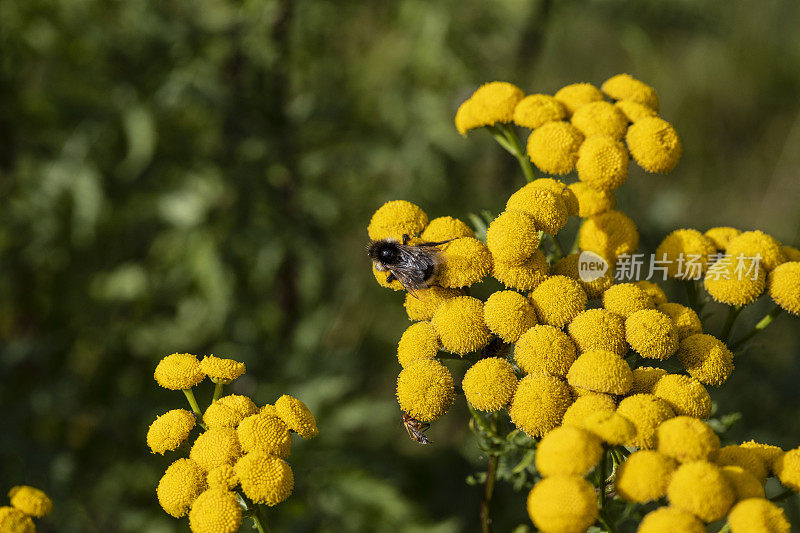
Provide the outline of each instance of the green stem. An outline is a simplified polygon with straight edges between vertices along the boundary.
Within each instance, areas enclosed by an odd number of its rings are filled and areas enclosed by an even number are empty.
[[[599,505],[601,512],[605,509],[606,491],[607,467],[607,451],[604,447],[602,456],[600,462],[600,482]]]
[[[739,315],[743,309],[743,306],[740,305],[728,306],[728,311],[726,319],[720,338],[723,342],[727,342],[731,332],[734,323]]]
[[[783,308],[776,306],[766,315],[746,334],[734,343],[730,345],[731,351],[737,348],[771,324],[777,316],[781,314]]]
[[[731,528],[730,529],[730,524],[726,522],[718,532],[719,533],[726,533],[730,532]]]
[[[223,391],[224,385],[222,382],[217,382],[216,384],[215,382],[214,395],[213,393],[212,403],[217,401],[220,397]]]
[[[576,253],[579,249],[580,239],[580,231],[577,231],[575,235],[573,242],[570,248],[570,252],[568,253],[572,254]]]
[[[254,514],[250,517],[252,518],[254,527],[261,533],[269,533],[270,530],[268,524],[262,515],[260,507],[258,504],[254,504],[253,508]]]
[[[491,524],[490,509],[495,483],[499,460],[497,455],[491,455],[489,460],[483,494],[481,499],[480,514],[481,519],[482,533],[491,533]]]
[[[565,254],[556,236],[557,235],[550,235],[550,239],[551,239],[554,245],[555,250],[558,255],[558,259],[565,257]]]
[[[188,389],[182,389],[200,426],[204,429],[207,429],[203,421],[202,413],[195,397],[192,388]]]
[[[604,527],[608,533],[618,533],[618,531],[615,524],[609,515],[602,508],[599,512],[599,520]]]
[[[501,124],[498,129],[504,134],[513,151],[511,153],[516,157],[525,177],[528,182],[531,182],[536,178],[529,159],[522,146],[518,137],[512,128],[505,124]]]
[[[508,152],[516,157],[516,153],[514,148],[509,142],[505,135],[498,128],[494,126],[487,126],[486,128],[491,134],[497,143]]]

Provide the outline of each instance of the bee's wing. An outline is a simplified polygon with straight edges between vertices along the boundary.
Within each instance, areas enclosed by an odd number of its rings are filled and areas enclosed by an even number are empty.
[[[400,260],[389,268],[392,273],[409,293],[413,295],[414,291],[426,288],[426,273],[435,266],[437,259],[438,249],[434,247],[424,246],[398,245],[400,253]]]

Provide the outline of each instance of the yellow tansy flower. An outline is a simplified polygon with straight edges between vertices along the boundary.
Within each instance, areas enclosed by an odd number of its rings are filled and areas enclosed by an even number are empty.
[[[436,332],[430,322],[417,322],[409,326],[402,335],[399,341],[397,355],[399,363],[404,367],[419,359],[431,359],[435,358],[438,352],[439,342]]]
[[[453,379],[447,368],[436,360],[420,359],[403,369],[398,377],[397,384],[397,397],[401,410],[423,422],[431,422],[445,414],[452,404],[455,396]]]
[[[34,523],[31,518],[22,512],[12,507],[6,506],[0,506],[0,531],[7,533],[35,533],[36,529]]]
[[[657,451],[682,463],[700,460],[711,460],[720,448],[720,439],[707,423],[690,416],[677,416],[661,423],[658,427],[656,435],[657,439]]]
[[[537,316],[540,322],[561,328],[570,322],[585,309],[588,298],[578,282],[566,276],[555,275],[550,277],[537,286],[531,293],[530,297]]]
[[[499,261],[514,264],[520,264],[530,257],[538,247],[540,243],[539,233],[532,218],[522,211],[505,211],[492,221],[488,228],[486,236],[487,245],[495,261]]]
[[[204,379],[205,375],[202,371],[199,362],[195,356],[190,354],[182,354],[176,353],[165,357],[158,363],[153,376],[160,386],[172,390],[176,390],[189,389]]]
[[[562,425],[567,426],[575,426],[585,428],[585,421],[591,415],[598,413],[612,413],[616,410],[616,405],[613,399],[610,395],[599,393],[589,393],[580,396],[569,406],[565,413],[562,421]]]
[[[622,138],[625,134],[628,124],[628,119],[622,111],[611,103],[604,101],[595,101],[582,106],[574,112],[571,118],[571,123],[588,138],[594,135],[606,136],[617,140]]]
[[[501,282],[507,287],[524,291],[533,289],[543,282],[548,276],[548,271],[549,267],[546,258],[541,250],[537,250],[532,256],[521,265],[516,265],[499,262],[494,262],[492,274],[494,278]]]
[[[729,242],[734,238],[740,235],[741,231],[735,228],[729,227],[712,227],[703,234],[711,240],[719,251],[725,251]]]
[[[774,302],[784,310],[794,315],[800,315],[800,262],[787,262],[778,266],[769,273],[767,289],[770,296]]]
[[[668,358],[677,350],[679,341],[676,329],[669,316],[654,309],[646,309],[630,313],[625,321],[626,339],[630,346],[643,357],[663,360]]]
[[[611,98],[617,100],[627,100],[640,103],[650,108],[655,111],[659,111],[659,101],[657,93],[654,88],[627,74],[623,73],[614,76],[605,81],[601,87],[602,92]]]
[[[645,515],[636,533],[706,533],[706,526],[696,517],[691,513],[672,507],[667,506],[658,508]]]
[[[729,305],[746,305],[756,300],[763,292],[766,285],[766,278],[765,269],[753,260],[742,256],[738,258],[731,258],[724,263],[719,262],[709,269],[704,279],[704,288],[715,301]]]
[[[478,88],[470,98],[472,109],[472,113],[482,125],[493,125],[497,123],[507,123],[512,122],[515,108],[524,96],[523,91],[511,83],[499,81],[494,81],[485,84]]]
[[[158,417],[150,426],[148,430],[146,439],[148,445],[153,453],[158,453],[163,455],[166,451],[176,449],[188,436],[190,432],[195,426],[195,417],[191,412],[184,409],[174,409]]]
[[[716,247],[711,239],[694,229],[679,229],[669,233],[656,249],[655,258],[660,261],[666,261],[667,275],[672,278],[681,279],[697,279],[707,271],[711,256],[716,253]]]
[[[443,216],[431,220],[422,232],[420,238],[426,242],[438,242],[465,237],[475,237],[474,232],[468,225],[459,219],[448,216]]]
[[[531,161],[544,173],[559,175],[567,174],[573,170],[578,157],[578,151],[585,136],[572,124],[562,121],[549,122],[534,130],[529,137],[527,143],[527,153]]]
[[[614,285],[605,291],[602,298],[603,304],[606,310],[626,318],[638,311],[651,309],[655,309],[655,304],[646,292],[636,285],[632,283],[623,283]]]
[[[531,188],[537,188],[549,191],[561,197],[567,209],[568,216],[576,216],[578,212],[578,201],[574,194],[564,182],[550,178],[539,178],[534,180],[529,184]]]
[[[242,511],[236,493],[218,488],[211,488],[200,495],[192,506],[189,516],[189,523],[192,533],[234,533],[239,530],[242,522]]]
[[[628,151],[622,142],[611,137],[602,135],[595,135],[586,139],[580,147],[576,164],[578,176],[582,183],[599,190],[611,191],[618,188],[627,180],[629,157]]]
[[[212,355],[204,357],[200,363],[201,369],[212,381],[228,384],[245,373],[246,369],[245,364],[231,359],[219,358]]]
[[[418,291],[413,294],[407,294],[405,298],[404,306],[410,320],[415,321],[426,321],[430,320],[438,307],[442,302],[448,299],[464,295],[463,290],[446,288],[436,286],[432,286],[427,289]]]
[[[583,420],[582,427],[587,431],[594,434],[604,442],[613,445],[622,445],[630,441],[635,437],[636,429],[632,422],[623,416],[615,412],[603,411],[599,411],[587,415]]]
[[[759,443],[752,440],[747,442],[743,442],[740,447],[753,450],[761,459],[768,469],[773,475],[777,475],[777,474],[774,468],[776,459],[785,454],[784,450],[777,446]]]
[[[666,294],[660,286],[653,282],[645,280],[641,280],[632,282],[646,292],[656,306],[667,303],[667,298]]]
[[[630,394],[652,393],[653,388],[659,379],[668,373],[666,370],[660,368],[648,367],[640,367],[632,370],[633,378],[633,385]]]
[[[475,114],[475,107],[470,99],[468,99],[460,105],[454,118],[454,123],[458,132],[464,137],[468,131],[483,126]]]
[[[613,274],[610,269],[603,275],[591,281],[583,281],[580,276],[579,269],[579,264],[580,254],[579,253],[569,254],[556,262],[551,269],[551,274],[565,276],[577,281],[586,294],[588,299],[595,299],[601,297],[604,291],[614,283]]]
[[[181,458],[172,463],[160,480],[156,491],[159,503],[166,512],[175,518],[179,518],[187,514],[189,508],[195,500],[206,488],[205,474],[199,465],[190,459]]]
[[[772,466],[773,470],[783,485],[791,489],[796,492],[800,492],[800,448],[797,448],[780,455],[774,459]]]
[[[44,491],[34,487],[23,485],[21,486],[15,486],[11,488],[8,494],[12,506],[22,512],[29,516],[39,518],[48,515],[52,510],[54,504]]]
[[[531,217],[537,229],[549,234],[554,234],[564,227],[567,221],[569,210],[562,194],[530,183],[512,194],[506,204],[506,211],[518,211],[523,212]]]
[[[628,444],[644,449],[654,449],[656,445],[656,430],[661,423],[675,416],[674,412],[667,402],[651,394],[634,394],[623,399],[617,408],[617,412],[631,421],[636,428],[636,435]]]
[[[785,256],[787,261],[796,262],[800,261],[800,249],[790,246],[785,245],[781,247],[781,249]]]
[[[273,506],[286,500],[292,493],[294,486],[294,480],[293,473],[290,467],[283,459],[261,452],[251,452],[243,456],[236,464],[234,468],[239,479],[242,490],[253,502]]]
[[[535,311],[531,303],[525,296],[513,291],[497,291],[488,298],[484,305],[484,316],[485,322],[491,332],[498,336],[508,343],[515,343],[522,334],[538,323]]]
[[[235,428],[245,416],[243,413],[218,401],[214,401],[206,410],[202,416],[207,428],[223,428],[221,427]]]
[[[585,219],[579,230],[579,245],[582,250],[594,252],[607,260],[611,268],[620,254],[632,254],[638,246],[639,240],[638,230],[634,222],[625,214],[615,210],[611,210]]]
[[[239,483],[238,478],[232,465],[228,464],[224,464],[212,469],[207,476],[207,483],[210,488],[215,488],[227,490],[232,490]]]
[[[513,119],[514,123],[522,127],[533,129],[537,128],[548,122],[563,120],[567,115],[567,111],[563,104],[550,95],[542,94],[534,94],[526,96],[518,102],[514,110]]]
[[[627,363],[617,355],[612,352],[601,350],[591,350],[580,355],[569,370],[567,378],[570,385],[580,387],[597,392],[620,395],[627,393],[632,386],[632,375],[631,370]]]
[[[492,271],[492,260],[490,252],[484,243],[474,238],[468,237],[462,237],[444,245],[440,255],[442,263],[437,274],[438,284],[444,287],[454,288],[467,287],[479,282]]]
[[[445,350],[462,355],[471,352],[479,350],[486,346],[492,337],[484,319],[484,307],[482,302],[476,298],[465,296],[460,296],[445,301],[439,307],[433,317],[431,322],[439,337],[442,346]]]
[[[223,464],[233,464],[242,452],[236,430],[229,428],[214,428],[206,431],[200,434],[195,441],[190,451],[190,459],[207,472]]]
[[[780,264],[786,261],[781,245],[778,241],[766,233],[757,230],[744,232],[730,240],[725,252],[735,258],[741,254],[745,257],[753,257],[760,256],[760,260],[759,265],[764,269],[770,271]]]
[[[527,508],[529,516],[540,532],[547,533],[582,533],[595,522],[598,514],[598,506],[594,488],[589,482],[578,476],[553,476],[544,479],[537,483],[530,492],[527,499]]]
[[[709,418],[711,411],[711,399],[705,387],[698,380],[679,374],[667,374],[657,381],[653,389],[652,393],[668,402],[677,415],[685,415],[703,419]]]
[[[288,426],[279,418],[263,413],[258,413],[245,418],[239,425],[236,430],[239,442],[244,453],[259,451],[283,458],[289,457],[292,441]]]
[[[736,445],[729,445],[721,448],[715,456],[715,462],[720,465],[730,465],[739,466],[750,472],[763,484],[768,474],[767,466],[756,451]]]
[[[682,464],[673,474],[667,490],[667,495],[671,505],[691,513],[698,517],[705,522],[712,522],[724,518],[735,501],[735,493],[719,467],[705,461],[696,461]]]
[[[568,185],[570,190],[572,190],[578,201],[579,206],[578,211],[578,216],[585,218],[600,214],[613,209],[616,207],[616,199],[613,193],[609,190],[597,189],[582,181]]]
[[[657,310],[669,316],[672,321],[680,340],[694,334],[702,333],[702,324],[696,312],[690,308],[677,303],[672,303],[668,302],[657,305]]]
[[[750,498],[765,498],[765,491],[763,485],[753,474],[738,466],[729,465],[722,467],[722,472],[728,482],[734,490],[737,502],[743,500]]]
[[[628,348],[625,338],[625,322],[623,318],[605,309],[589,309],[576,316],[568,326],[568,332],[580,353],[598,349],[609,351],[621,356],[625,355]]]
[[[576,83],[565,86],[555,93],[554,97],[564,105],[570,115],[582,106],[595,101],[599,101],[603,100],[603,94],[593,85],[589,83]]]
[[[630,455],[620,466],[616,476],[616,489],[620,496],[629,501],[639,503],[644,503],[658,499],[665,495],[672,475],[677,467],[677,463],[673,459],[658,452],[649,450],[640,450]]]
[[[541,372],[560,377],[566,376],[569,369],[575,361],[577,354],[575,346],[571,339],[562,331],[552,326],[546,325],[535,325],[522,334],[515,345],[514,358],[517,364],[522,371],[529,374]]]
[[[717,386],[723,384],[734,369],[733,356],[724,343],[709,334],[695,334],[681,340],[676,354],[688,373],[703,384]]]
[[[603,452],[601,440],[593,434],[575,426],[561,426],[546,434],[539,443],[536,451],[535,462],[538,472],[544,477],[559,475],[567,475],[584,476],[598,463]]]
[[[318,430],[315,417],[305,403],[298,399],[292,396],[284,394],[275,403],[276,413],[290,429],[298,434],[301,438],[308,439],[318,436]]]
[[[403,200],[388,201],[380,207],[372,216],[367,230],[370,239],[377,240],[390,238],[400,242],[404,234],[414,237],[420,234],[428,223],[428,217],[422,209],[413,203]]]
[[[495,357],[480,359],[468,369],[463,378],[462,385],[466,400],[476,409],[486,411],[497,411],[508,405],[514,394],[517,384],[517,379],[513,367],[506,359]]]
[[[615,104],[625,115],[630,122],[635,122],[644,118],[657,116],[657,112],[648,106],[632,100],[618,100]]]
[[[527,375],[519,381],[516,391],[508,409],[509,416],[516,427],[532,437],[538,437],[558,426],[571,400],[570,392],[567,384],[555,377],[547,374],[539,373]]]
[[[753,497],[742,500],[733,507],[728,515],[728,522],[732,533],[789,533],[792,528],[782,509],[762,496],[760,497]]]
[[[675,129],[669,122],[657,117],[641,118],[627,129],[626,140],[631,155],[641,167],[649,172],[667,173],[673,170],[678,163],[682,154],[682,147],[680,139]]]
[[[231,394],[221,397],[216,401],[239,412],[244,417],[257,413],[259,410],[255,404],[249,397],[242,395]]]

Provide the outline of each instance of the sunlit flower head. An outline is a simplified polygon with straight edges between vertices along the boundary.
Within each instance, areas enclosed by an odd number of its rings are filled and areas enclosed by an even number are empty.
[[[227,384],[244,374],[246,370],[245,364],[232,359],[220,358],[213,356],[205,356],[200,362],[201,369],[212,381]]]
[[[158,384],[165,388],[173,390],[189,389],[204,379],[205,375],[201,369],[200,364],[195,355],[189,354],[182,354],[176,353],[164,357],[158,364],[154,373],[154,377]]]
[[[188,436],[190,432],[195,426],[195,417],[191,412],[184,409],[175,409],[165,413],[157,418],[149,427],[146,438],[148,446],[153,453],[158,453],[163,455],[166,451],[176,449]]]
[[[251,399],[244,395],[231,394],[221,397],[216,401],[239,412],[243,417],[257,413],[259,409]]]
[[[490,357],[479,360],[468,369],[463,378],[462,385],[466,399],[475,409],[486,411],[497,411],[508,405],[514,394],[517,384],[517,379],[512,365],[505,359],[497,357]]]
[[[764,495],[744,499],[735,505],[728,514],[728,522],[732,533],[790,533],[791,526],[785,515],[784,510],[772,502],[764,498]]]
[[[765,498],[765,493],[764,486],[753,474],[738,466],[729,465],[722,467],[723,475],[734,490],[737,502],[743,500],[750,498]]]
[[[657,441],[657,451],[682,463],[700,460],[711,460],[720,448],[720,439],[708,424],[696,418],[689,416],[677,416],[661,423],[658,427],[656,435]]]
[[[459,132],[464,136],[468,130],[479,127],[511,122],[514,114],[514,110],[517,104],[524,96],[523,91],[511,83],[499,81],[495,81],[484,84],[478,88],[468,100],[461,104],[455,118],[455,123]]]
[[[646,280],[640,280],[632,282],[646,292],[656,306],[667,303],[667,296],[663,289],[656,283]]]
[[[666,261],[667,276],[678,279],[694,279],[705,273],[708,268],[712,255],[716,253],[716,247],[711,239],[694,229],[679,229],[670,233],[658,246],[655,253],[655,258],[659,261]]]
[[[800,315],[800,262],[787,262],[778,266],[769,273],[767,288],[768,293],[774,302],[784,310],[794,315]]]
[[[621,139],[625,134],[628,124],[628,120],[624,113],[617,107],[611,103],[604,101],[595,101],[582,106],[574,112],[571,118],[571,123],[587,138],[594,135],[605,136],[615,139]]]
[[[418,322],[410,325],[402,335],[398,344],[397,358],[400,364],[404,368],[413,362],[419,359],[431,359],[435,358],[438,352],[439,344],[438,337],[435,330],[430,322]]]
[[[428,217],[422,209],[413,203],[403,200],[388,201],[380,207],[373,215],[368,226],[368,235],[371,240],[380,240],[389,238],[400,242],[404,234],[414,237],[420,234],[428,223]]]
[[[704,280],[704,288],[715,301],[729,305],[746,305],[755,301],[764,291],[766,284],[766,276],[765,269],[754,260],[746,257],[742,256],[737,258],[728,258],[725,262],[719,261],[706,273]]]
[[[420,238],[426,242],[438,242],[465,237],[474,237],[474,231],[465,223],[459,219],[448,216],[442,216],[431,220],[422,232]]]
[[[584,531],[595,522],[598,512],[598,506],[594,488],[591,484],[579,476],[552,476],[539,481],[530,492],[527,499],[527,508],[529,516],[540,532],[547,533],[580,533]]]
[[[603,100],[603,94],[593,85],[589,83],[575,83],[566,86],[560,89],[555,93],[554,97],[565,106],[570,116],[579,108],[591,102]]]
[[[431,422],[444,415],[453,403],[455,396],[453,379],[447,368],[436,360],[420,359],[403,369],[398,377],[397,384],[397,397],[401,410],[423,422]]]
[[[784,450],[777,446],[759,443],[752,440],[740,444],[740,447],[749,449],[755,452],[761,459],[768,469],[773,475],[777,475],[775,468],[775,461],[785,453]]]
[[[37,488],[25,485],[11,487],[8,495],[12,506],[22,512],[29,516],[39,518],[46,516],[52,511],[53,505],[52,501],[45,492]]]
[[[665,506],[656,509],[645,515],[640,524],[637,533],[706,533],[706,527],[700,520],[691,513],[673,507]]]
[[[241,446],[238,439],[236,430],[231,428],[217,428],[210,429],[200,434],[195,441],[190,452],[190,459],[207,472],[223,464],[233,464],[242,453]]]
[[[234,408],[216,401],[209,406],[203,414],[203,420],[207,428],[224,428],[222,427],[235,428],[245,416],[245,414]]]
[[[555,234],[566,224],[569,210],[561,194],[533,184],[528,184],[511,195],[506,205],[506,210],[523,212],[531,217],[537,229],[549,234]]]
[[[647,106],[655,111],[659,111],[659,99],[657,93],[654,88],[627,74],[623,73],[614,76],[605,81],[601,87],[602,92],[611,98],[617,100],[627,100],[637,102]]]
[[[568,216],[576,216],[578,212],[578,201],[575,195],[568,185],[562,181],[551,178],[538,178],[529,183],[530,187],[537,188],[549,191],[556,195],[561,197],[567,209]]]
[[[292,441],[288,426],[279,418],[263,413],[259,413],[244,418],[236,429],[239,442],[244,453],[259,451],[284,458],[289,457]]]
[[[210,488],[218,488],[226,490],[232,490],[239,483],[238,478],[232,465],[228,464],[224,464],[212,469],[207,476],[207,483]]]
[[[439,305],[444,301],[451,298],[464,295],[463,289],[453,289],[436,286],[432,286],[427,289],[418,291],[413,294],[407,294],[405,298],[404,305],[409,319],[413,321],[429,321],[432,317]]]
[[[680,465],[673,474],[667,490],[667,496],[671,505],[684,510],[693,514],[705,522],[712,522],[724,518],[735,501],[736,496],[734,491],[718,466],[705,461],[694,461]]]
[[[632,254],[638,246],[639,240],[638,230],[633,220],[619,211],[611,210],[585,219],[579,230],[579,245],[582,250],[594,252],[604,258],[613,266],[618,256],[624,254]]]
[[[657,117],[657,112],[648,106],[632,100],[618,100],[615,104],[625,115],[630,122],[635,122],[644,118],[653,117]]]
[[[560,175],[567,174],[573,170],[577,161],[579,148],[584,139],[583,134],[570,123],[563,121],[547,122],[532,132],[527,141],[527,153],[531,161],[543,172],[549,174]]]
[[[605,309],[589,309],[576,316],[568,326],[568,332],[580,353],[598,349],[609,351],[621,356],[625,355],[628,348],[625,338],[625,323],[623,318]]]
[[[796,448],[777,456],[773,461],[772,466],[773,470],[783,485],[791,489],[796,492],[800,492],[800,448]]]
[[[740,235],[741,231],[735,228],[729,227],[712,227],[703,234],[713,242],[718,251],[725,251],[729,242],[734,238]]]
[[[466,100],[459,107],[454,118],[454,123],[458,132],[464,137],[468,131],[482,126],[482,125],[474,112],[475,108],[470,100]]]
[[[696,312],[689,307],[676,303],[667,302],[656,306],[658,310],[670,317],[680,340],[694,334],[702,333],[702,324]]]
[[[631,440],[635,437],[636,429],[632,422],[623,416],[615,412],[605,411],[591,413],[584,418],[582,425],[583,428],[601,439],[602,441],[611,445],[623,445]]]
[[[676,355],[690,375],[702,383],[708,385],[718,386],[724,383],[734,368],[733,355],[724,343],[709,334],[695,334],[681,340]]]
[[[534,94],[526,96],[521,100],[517,104],[514,111],[513,118],[514,123],[522,127],[533,129],[537,128],[548,122],[555,121],[560,121],[567,117],[567,110],[563,104],[550,95],[542,94]]]
[[[629,501],[639,503],[644,503],[658,499],[665,495],[672,475],[677,467],[677,463],[673,459],[658,452],[649,450],[640,450],[630,455],[620,466],[616,476],[616,488],[620,496]]]
[[[678,163],[682,154],[682,144],[676,131],[670,123],[658,117],[641,118],[632,124],[627,130],[626,139],[627,145],[631,155],[640,166],[649,172],[662,173],[668,173],[673,170]]]
[[[235,465],[234,469],[239,479],[242,490],[253,502],[273,506],[286,500],[292,493],[294,486],[294,480],[293,473],[290,467],[283,459],[261,452],[251,452],[243,456]]]
[[[580,254],[579,253],[569,254],[556,262],[551,269],[552,275],[559,275],[568,277],[578,282],[590,300],[601,297],[604,291],[614,283],[613,274],[610,269],[604,274],[591,281],[585,281],[580,278],[579,265]]]
[[[770,271],[780,264],[786,261],[786,257],[783,252],[781,244],[771,236],[761,231],[756,230],[744,232],[730,240],[725,252],[733,257],[738,257],[740,253],[745,257],[751,257],[760,256],[760,266],[768,271]]]
[[[482,302],[476,298],[465,296],[460,296],[443,302],[434,314],[431,322],[439,337],[442,348],[453,353],[464,354],[478,350],[486,346],[492,337],[484,319],[484,307]]]
[[[652,393],[668,402],[677,415],[685,415],[705,419],[710,416],[712,407],[710,395],[702,384],[694,378],[679,374],[667,374],[657,381],[653,389]]]
[[[488,228],[486,236],[487,245],[495,261],[514,264],[521,264],[537,250],[540,242],[540,234],[532,218],[524,212],[518,211],[504,211],[492,221]]]
[[[591,392],[580,396],[570,405],[564,415],[562,423],[565,427],[570,425],[585,428],[585,420],[591,415],[598,413],[613,413],[617,407],[612,396],[605,394]]]
[[[35,533],[36,529],[33,520],[29,516],[15,508],[8,506],[0,506],[0,531],[7,533]]]
[[[189,514],[189,523],[192,533],[234,533],[239,530],[242,520],[242,510],[236,494],[231,491],[218,488],[212,488],[203,492],[194,503]]]
[[[603,304],[605,309],[618,315],[626,318],[639,311],[655,309],[655,305],[647,293],[638,286],[632,283],[615,284],[605,291],[602,298]]]
[[[532,256],[521,265],[515,265],[498,262],[494,262],[492,276],[507,287],[517,289],[523,291],[532,290],[544,281],[548,276],[549,267],[545,256],[541,250],[537,250]]]
[[[559,425],[565,412],[571,401],[571,396],[567,384],[557,377],[542,373],[528,374],[519,381],[516,391],[508,409],[509,416],[516,427],[533,437],[541,436]]]
[[[508,343],[515,343],[522,334],[538,323],[535,311],[530,301],[524,296],[514,291],[497,291],[488,298],[484,305],[484,319],[490,331]]]
[[[492,260],[490,252],[484,243],[472,237],[462,237],[448,243],[441,247],[441,264],[437,276],[437,283],[444,287],[457,288],[470,286],[483,280],[492,270]]]
[[[292,396],[284,394],[275,403],[275,407],[277,414],[290,429],[298,434],[301,438],[308,439],[318,436],[318,430],[315,417],[305,403],[298,399]]]
[[[610,394],[621,395],[627,393],[632,386],[632,373],[628,363],[612,352],[601,350],[590,350],[579,356],[568,371],[567,378],[570,385],[584,388],[592,391]]]
[[[626,339],[630,346],[643,357],[663,360],[668,358],[677,350],[679,341],[676,329],[670,317],[654,309],[645,309],[631,313],[625,320]]]
[[[576,168],[580,182],[599,190],[611,191],[618,188],[627,180],[628,172],[629,153],[624,144],[618,140],[608,136],[600,135],[594,135],[586,139],[582,144],[578,152],[578,159],[576,163]]]
[[[721,448],[717,453],[714,461],[720,465],[729,465],[738,466],[743,468],[752,474],[763,484],[767,478],[768,472],[767,466],[757,452],[749,448],[742,447],[738,445],[729,445]]]
[[[587,295],[576,280],[565,276],[555,275],[545,280],[531,292],[530,297],[537,316],[540,322],[560,328],[567,324],[586,308],[587,300]]]
[[[159,481],[156,492],[160,504],[165,511],[173,517],[178,518],[186,515],[189,508],[195,500],[206,488],[205,474],[201,467],[191,459],[181,458],[172,463]]]
[[[633,378],[633,385],[630,394],[652,393],[653,388],[659,379],[668,373],[666,370],[660,368],[648,367],[639,367],[632,370]]]
[[[578,216],[585,218],[600,214],[613,209],[616,207],[616,199],[613,193],[609,190],[597,189],[582,181],[580,181],[569,185],[569,189],[572,190],[578,201]]]
[[[538,472],[544,477],[559,475],[585,476],[598,462],[603,452],[602,443],[598,437],[580,428],[572,426],[561,426],[544,435],[536,450],[535,462]]]
[[[674,412],[667,402],[651,394],[634,394],[623,399],[617,408],[617,412],[631,421],[636,428],[636,434],[631,442],[627,444],[644,449],[654,449],[656,445],[656,430],[661,423],[675,416]]]

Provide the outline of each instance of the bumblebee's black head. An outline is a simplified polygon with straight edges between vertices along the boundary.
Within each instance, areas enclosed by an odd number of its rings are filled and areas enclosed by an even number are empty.
[[[392,265],[398,262],[400,258],[400,252],[399,245],[394,242],[386,240],[375,241],[370,244],[368,250],[368,254],[371,259],[386,265]]]

